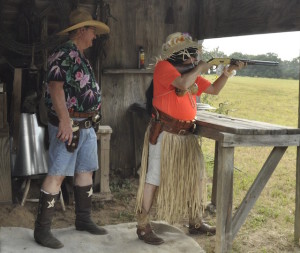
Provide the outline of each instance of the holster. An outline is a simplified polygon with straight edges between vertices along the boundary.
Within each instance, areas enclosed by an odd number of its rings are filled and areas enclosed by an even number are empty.
[[[158,142],[157,141],[159,135],[162,131],[162,124],[160,120],[156,120],[155,118],[152,118],[150,122],[151,128],[150,126],[149,142],[154,145]]]
[[[80,129],[86,129],[92,127],[93,127],[96,133],[97,133],[98,129],[100,125],[101,115],[99,114],[95,114],[95,115],[91,117],[86,120],[79,123],[75,121],[74,123],[73,121],[73,129],[78,129],[74,131],[73,132],[73,136],[71,144],[69,146],[67,142],[66,145],[67,152],[68,151],[72,153],[75,151],[78,146],[79,141],[80,137]]]
[[[68,142],[65,142],[67,151],[73,153],[76,149],[78,146],[80,135],[80,129],[79,129],[73,132],[73,134],[72,141],[70,145],[68,145]]]
[[[156,116],[152,118],[150,122],[151,128],[150,126],[149,142],[154,145],[158,142],[157,141],[159,134],[163,131],[165,131],[173,134],[182,135],[186,135],[191,134],[194,132],[196,125],[194,121],[184,121],[176,119],[162,112],[155,108],[153,110],[153,115]]]

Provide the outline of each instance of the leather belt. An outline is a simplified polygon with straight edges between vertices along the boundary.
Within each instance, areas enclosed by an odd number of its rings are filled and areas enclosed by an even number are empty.
[[[93,125],[92,119],[91,116],[89,118],[81,121],[73,121],[73,123],[72,127],[79,127],[79,129],[87,129],[92,127]],[[59,123],[59,120],[57,116],[50,112],[48,112],[48,122],[52,124],[53,125],[58,127]]]
[[[69,111],[69,114],[71,118],[88,118],[93,116],[99,113],[97,112],[99,111],[85,112],[79,112]]]
[[[158,111],[153,113],[157,113],[155,121],[156,120],[158,115],[158,119],[161,123],[161,131],[166,131],[172,133],[181,135],[185,135],[190,134],[194,132],[196,126],[195,121],[184,121],[176,119],[156,109],[154,109]]]

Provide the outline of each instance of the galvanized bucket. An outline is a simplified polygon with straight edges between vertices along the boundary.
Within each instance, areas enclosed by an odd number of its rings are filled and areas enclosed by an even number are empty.
[[[33,175],[44,174],[48,172],[48,164],[47,166],[48,158],[48,153],[44,146],[45,127],[40,126],[37,119],[36,114],[21,113],[20,124],[19,136],[18,147],[15,161],[12,167],[12,176],[18,177],[19,176],[29,176]]]

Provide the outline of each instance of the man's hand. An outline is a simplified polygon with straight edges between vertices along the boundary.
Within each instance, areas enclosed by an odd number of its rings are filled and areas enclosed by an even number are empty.
[[[58,132],[56,137],[61,141],[64,142],[68,142],[68,145],[70,145],[72,141],[73,134],[72,125],[72,120],[70,118],[66,118],[61,120],[60,120],[58,128]]]

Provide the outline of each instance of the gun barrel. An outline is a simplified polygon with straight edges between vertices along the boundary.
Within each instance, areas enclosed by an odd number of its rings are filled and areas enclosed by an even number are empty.
[[[235,62],[240,61],[245,62],[243,63],[247,63],[247,65],[257,65],[272,66],[276,66],[280,63],[279,62],[271,61],[264,61],[256,60],[240,59],[231,59],[231,64],[235,64]]]

